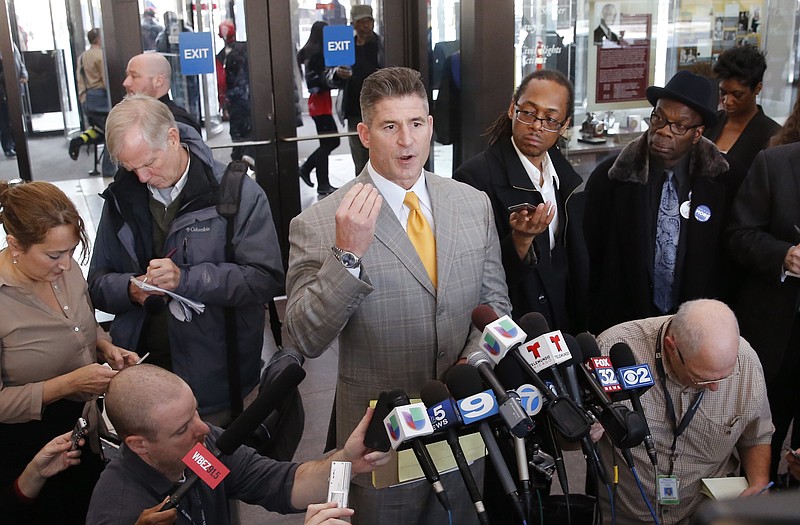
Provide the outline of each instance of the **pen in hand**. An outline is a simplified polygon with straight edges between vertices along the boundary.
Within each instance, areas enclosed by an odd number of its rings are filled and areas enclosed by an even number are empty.
[[[759,495],[765,492],[766,491],[774,485],[774,481],[770,481],[767,485],[758,492],[757,495]]]
[[[173,247],[163,258],[165,258],[169,259],[177,253],[177,247]],[[146,275],[142,281],[140,282],[144,283],[142,284],[147,283],[148,278]]]

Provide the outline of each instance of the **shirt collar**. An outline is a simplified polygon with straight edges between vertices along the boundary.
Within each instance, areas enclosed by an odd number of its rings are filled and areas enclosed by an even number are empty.
[[[399,219],[401,215],[401,211],[407,191],[415,192],[419,200],[421,206],[430,210],[432,209],[430,195],[427,189],[425,175],[423,170],[414,185],[408,190],[406,190],[400,186],[377,173],[369,160],[367,166],[368,172],[375,186],[380,192],[383,197],[385,202]]]
[[[161,189],[154,188],[147,184],[147,187],[154,199],[168,207],[178,196],[186,185],[191,162],[191,156],[187,145],[181,142],[181,146],[187,151],[187,165],[185,170],[182,175],[172,187]]]
[[[545,152],[542,164],[543,173],[531,162],[529,158],[520,151],[512,137],[510,139],[513,147],[517,154],[525,170],[532,182],[534,186],[538,191],[543,192],[552,187],[557,190],[560,186],[560,182],[550,159],[548,152]],[[544,183],[543,185],[539,183],[540,178],[540,174],[543,175]]]

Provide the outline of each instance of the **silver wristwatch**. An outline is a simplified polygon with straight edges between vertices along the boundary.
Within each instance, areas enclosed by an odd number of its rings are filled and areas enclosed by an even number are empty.
[[[346,268],[350,269],[354,269],[358,268],[361,262],[361,258],[357,256],[353,253],[348,251],[343,250],[337,246],[333,246],[332,249],[334,255],[339,262]]]

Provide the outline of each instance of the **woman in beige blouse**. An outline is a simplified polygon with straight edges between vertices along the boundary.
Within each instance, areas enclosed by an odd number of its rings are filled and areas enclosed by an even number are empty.
[[[138,358],[136,354],[112,345],[110,338],[96,322],[83,275],[72,255],[80,244],[83,258],[88,252],[88,243],[83,222],[72,202],[54,185],[42,182],[12,185],[0,180],[0,221],[6,233],[7,247],[0,251],[0,449],[4,458],[0,463],[0,486],[12,483],[39,449],[54,437],[71,429],[79,417],[85,417],[94,428],[98,422],[96,396],[104,392],[109,381],[121,368],[134,364]],[[58,475],[50,480],[34,503],[32,523],[84,523],[91,492],[103,465],[94,436],[95,446],[83,448],[81,464]]]

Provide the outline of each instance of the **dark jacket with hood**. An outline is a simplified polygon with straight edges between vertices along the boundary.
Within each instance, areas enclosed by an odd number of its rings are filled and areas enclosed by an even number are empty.
[[[651,200],[650,157],[646,133],[625,147],[617,157],[606,160],[595,169],[587,183],[587,199],[584,228],[590,262],[589,295],[589,329],[596,334],[609,327],[625,321],[660,315],[653,303],[653,275],[655,240],[655,220],[657,213]],[[732,294],[730,277],[732,265],[725,255],[723,235],[728,223],[732,203],[745,172],[738,162],[726,158],[710,140],[703,138],[688,152],[688,177],[690,197],[689,219],[682,217],[673,291],[675,309],[684,301],[699,298],[715,298],[729,302]]]
[[[242,397],[258,385],[265,318],[264,304],[282,292],[284,284],[280,250],[268,201],[260,187],[249,177],[244,178],[239,211],[235,220],[234,247],[234,263],[228,263],[225,258],[226,220],[217,213],[218,190],[225,166],[213,160],[211,152],[197,133],[188,126],[178,123],[182,143],[188,146],[192,163],[187,182],[180,195],[180,207],[159,253],[153,253],[153,222],[149,208],[149,190],[133,173],[120,168],[113,182],[102,195],[105,202],[99,225],[88,276],[90,294],[95,307],[116,316],[110,330],[115,344],[124,348],[136,349],[147,312],[128,298],[129,277],[144,275],[150,260],[177,248],[173,259],[181,270],[180,283],[174,293],[205,303],[205,312],[195,315],[190,322],[182,322],[168,315],[168,333],[173,371],[188,383],[196,396],[201,414],[217,412],[229,406],[227,377],[224,311],[227,306],[236,309]]]

